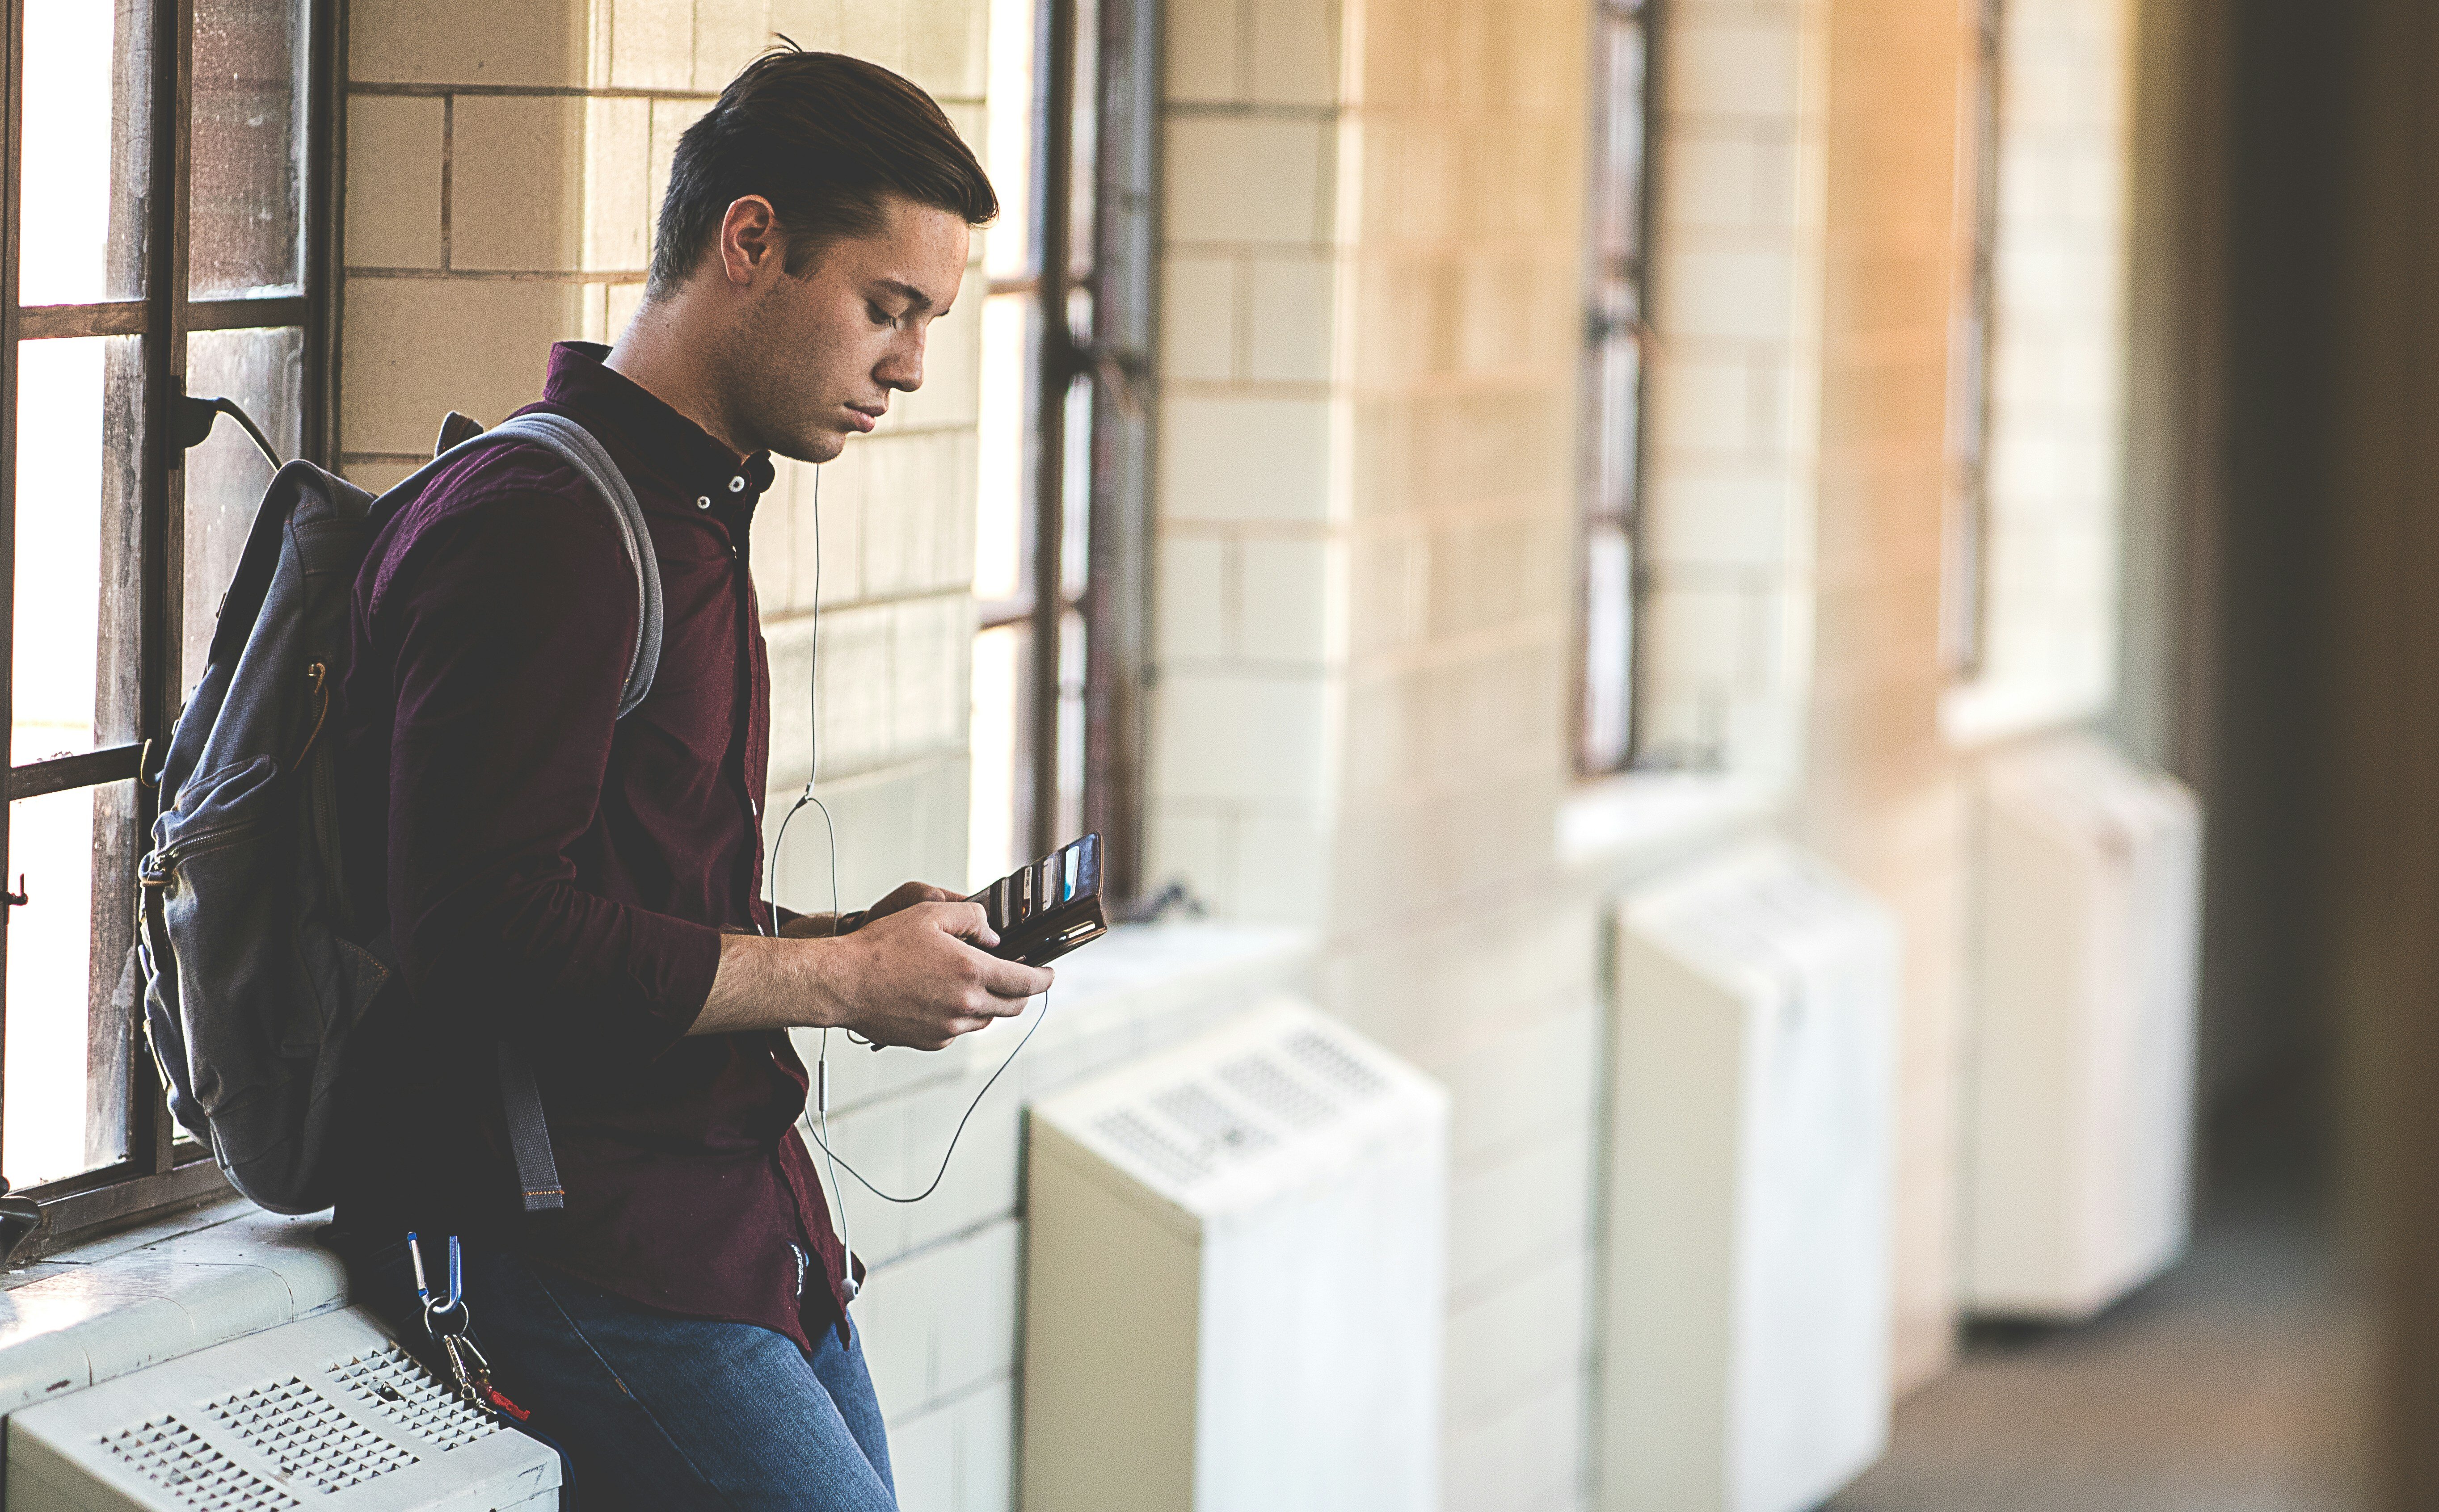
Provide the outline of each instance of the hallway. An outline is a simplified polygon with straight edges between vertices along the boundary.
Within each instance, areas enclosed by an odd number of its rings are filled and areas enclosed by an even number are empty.
[[[2302,1116],[2293,1108],[2246,1106],[2243,1118],[2216,1120],[2223,1175],[2210,1185],[2190,1256],[2171,1272],[2083,1329],[1976,1326],[1958,1367],[1899,1405],[1891,1453],[1824,1512],[2353,1512],[2351,1426],[2364,1324],[2343,1280]]]

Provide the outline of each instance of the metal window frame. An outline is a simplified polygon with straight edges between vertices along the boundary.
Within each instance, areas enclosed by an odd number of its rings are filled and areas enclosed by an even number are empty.
[[[1588,761],[1592,667],[1589,534],[1596,511],[1603,426],[1601,344],[1611,335],[1598,301],[1602,285],[1598,248],[1587,240],[1585,264],[1586,336],[1581,369],[1582,446],[1578,471],[1575,672],[1571,683],[1570,759],[1578,777],[1593,778],[1637,768],[1648,756],[1643,712],[1648,667],[1643,622],[1650,580],[1646,556],[1647,443],[1638,438],[1630,509],[1623,525],[1629,558],[1627,745],[1620,760],[1608,766]],[[1647,359],[1637,374],[1635,406],[1640,427],[1648,391],[1648,321],[1652,301],[1651,227],[1658,205],[1661,50],[1665,16],[1664,0],[1596,0],[1589,20],[1592,46],[1591,136],[1588,185],[1590,204],[1599,205],[1602,180],[1613,170],[1609,156],[1614,105],[1608,27],[1629,16],[1641,27],[1643,43],[1641,163],[1638,167],[1634,283]]]
[[[188,333],[261,327],[301,327],[305,345],[301,425],[306,456],[327,462],[334,432],[342,36],[339,0],[306,0],[301,296],[191,300],[187,288],[191,215],[190,150],[194,0],[153,0],[147,125],[153,195],[148,209],[143,298],[22,310],[18,302],[19,202],[25,137],[23,87],[25,0],[0,0],[0,91],[5,93],[5,141],[0,141],[0,727],[11,720],[15,571],[16,415],[20,341],[113,335],[142,340],[145,420],[140,498],[139,662],[135,739],[127,745],[10,768],[6,797],[14,800],[136,778],[146,745],[166,739],[177,714],[182,585],[177,572],[183,523],[183,461],[171,417],[183,391]],[[128,1055],[128,1155],[116,1165],[22,1191],[41,1204],[45,1227],[15,1257],[22,1262],[71,1240],[223,1196],[230,1190],[206,1149],[179,1138],[151,1058]],[[138,834],[149,833],[158,797],[138,785],[135,807]],[[0,1024],[5,1024],[8,930],[0,925]],[[0,855],[6,851],[10,812],[0,803]]]
[[[1103,835],[1103,896],[1121,910],[1142,892],[1142,776],[1150,611],[1148,560],[1154,435],[1152,391],[1158,296],[1161,7],[1158,0],[1099,0],[1096,9],[1093,233],[1086,261],[1072,241],[1079,0],[1041,0],[1037,12],[1030,237],[1026,276],[993,282],[991,293],[1030,295],[1024,581],[1017,596],[982,606],[978,631],[1023,624],[1027,632],[1019,724],[1018,831],[1030,854],[1045,854],[1071,837],[1058,834],[1061,624],[1074,612],[1086,627],[1083,827]],[[1092,443],[1086,489],[1088,564],[1083,583],[1069,594],[1063,573],[1068,472],[1067,398],[1077,378],[1091,379]],[[1081,340],[1067,317],[1072,292],[1090,295],[1095,329]]]

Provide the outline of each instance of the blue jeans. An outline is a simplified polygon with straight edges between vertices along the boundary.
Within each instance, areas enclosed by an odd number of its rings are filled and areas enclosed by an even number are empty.
[[[506,1253],[467,1249],[462,1270],[472,1334],[492,1367],[497,1387],[532,1414],[528,1427],[558,1445],[571,1472],[561,1506],[585,1512],[741,1508],[786,1512],[897,1512],[882,1421],[859,1344],[825,1329],[810,1358],[785,1336],[760,1327],[662,1313]],[[336,1243],[348,1268],[353,1296],[449,1379],[424,1330],[402,1237],[369,1249]],[[446,1274],[446,1240],[426,1236],[425,1264],[436,1284]]]

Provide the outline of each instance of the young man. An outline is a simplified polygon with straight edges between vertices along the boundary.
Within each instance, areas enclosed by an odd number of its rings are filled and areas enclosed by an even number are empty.
[[[358,916],[386,925],[402,972],[350,1050],[338,1236],[363,1299],[423,1343],[402,1236],[416,1229],[437,1280],[450,1234],[465,1243],[465,1302],[499,1384],[568,1455],[583,1508],[740,1506],[879,1512],[896,1504],[880,1417],[846,1307],[854,1284],[796,1125],[808,1078],[784,1032],[794,1025],[851,1027],[878,1043],[934,1048],[1023,1008],[1051,973],[994,959],[983,911],[937,886],[900,886],[844,935],[828,916],[773,919],[759,898],[770,687],[752,580],[750,523],[777,454],[822,463],[921,382],[926,330],[956,298],[972,226],[997,212],[988,180],[935,103],[896,74],[846,57],[786,50],[749,65],[677,148],[644,305],[614,348],[561,344],[540,407],[582,421],[609,449],[643,505],[663,579],[664,640],[650,695],[623,720],[615,716],[640,612],[612,508],[553,454],[519,441],[484,449],[446,471],[379,533],[355,586],[343,733],[344,825]],[[525,1049],[539,1083],[566,1198],[563,1214],[522,1215],[494,1050],[505,1036]]]

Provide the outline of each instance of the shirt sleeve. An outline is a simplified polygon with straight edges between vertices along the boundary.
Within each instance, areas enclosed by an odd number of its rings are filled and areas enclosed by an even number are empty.
[[[599,1050],[650,1059],[685,1034],[707,999],[721,946],[717,929],[601,896],[578,885],[574,855],[598,814],[619,698],[640,618],[626,551],[606,511],[583,499],[533,491],[456,504],[417,531],[371,604],[380,640],[396,649],[387,853],[390,925],[404,976],[418,1004],[443,1004],[522,1038],[577,1031]]]

